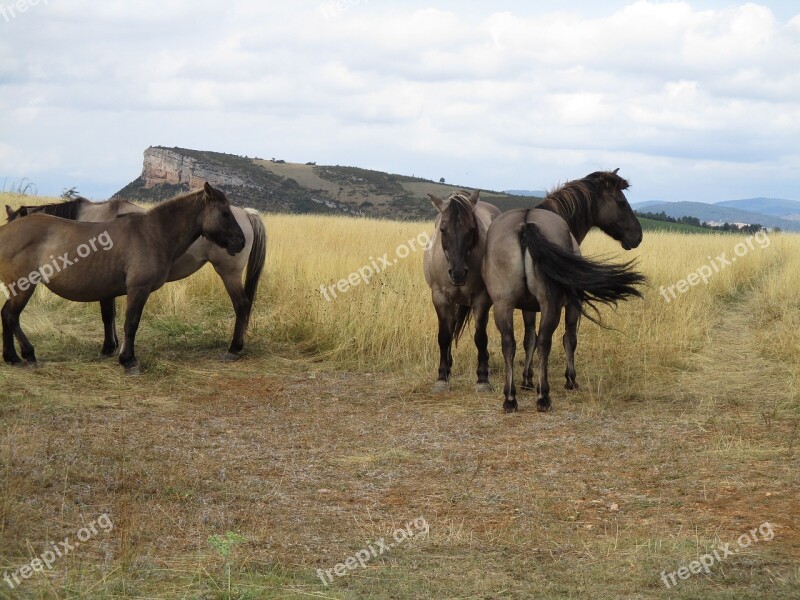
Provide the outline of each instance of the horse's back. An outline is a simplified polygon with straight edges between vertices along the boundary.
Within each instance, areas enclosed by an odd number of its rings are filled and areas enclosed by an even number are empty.
[[[549,241],[565,249],[572,249],[579,254],[579,245],[569,229],[569,224],[558,214],[548,210],[542,209],[533,209],[528,212],[525,218],[525,222],[535,224],[539,229],[545,238]]]
[[[476,215],[480,220],[486,224],[487,228],[490,223],[502,213],[495,205],[480,200],[477,204],[475,209]]]

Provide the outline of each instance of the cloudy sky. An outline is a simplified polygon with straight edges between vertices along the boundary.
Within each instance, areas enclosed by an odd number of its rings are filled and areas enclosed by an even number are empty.
[[[0,185],[8,189],[26,177],[46,196],[73,186],[95,199],[105,198],[135,178],[141,171],[142,151],[150,145],[177,146],[304,162],[351,165],[425,177],[486,189],[544,189],[595,170],[619,168],[632,183],[629,200],[721,200],[760,196],[800,199],[800,2],[745,2],[717,0],[661,1],[517,1],[259,0],[0,0]]]

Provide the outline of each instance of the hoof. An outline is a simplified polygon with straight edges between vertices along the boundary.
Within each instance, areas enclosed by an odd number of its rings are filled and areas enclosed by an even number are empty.
[[[568,390],[578,390],[580,389],[578,384],[574,381],[568,381],[565,385],[565,389]]]
[[[449,381],[443,381],[439,380],[434,384],[433,389],[433,393],[445,393],[450,391],[450,385]]]
[[[486,393],[493,392],[494,388],[491,383],[484,382],[482,383],[477,383],[475,386],[475,391],[478,393]]]
[[[551,400],[548,398],[539,398],[537,401],[537,411],[542,412],[549,412],[551,409]]]
[[[34,360],[32,361],[26,361],[25,365],[30,369],[37,369],[41,368],[41,366],[39,362]]]
[[[240,360],[240,355],[235,353],[230,352],[226,352],[221,358],[222,361],[227,362],[234,362]]]
[[[526,390],[535,390],[535,385],[532,383],[527,382],[523,382],[521,385],[521,389]]]
[[[142,373],[140,366],[140,365],[137,364],[132,366],[128,367],[125,368],[125,375],[128,376],[140,376]]]
[[[506,400],[503,405],[503,409],[506,414],[514,413],[518,411],[518,404],[516,400],[512,401]]]

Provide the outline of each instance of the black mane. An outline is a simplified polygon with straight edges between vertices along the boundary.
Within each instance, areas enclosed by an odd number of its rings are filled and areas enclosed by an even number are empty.
[[[27,206],[25,207],[29,213],[39,212],[58,217],[71,220],[77,220],[80,209],[83,204],[90,201],[80,196],[76,198],[64,202],[48,204],[39,206]]]

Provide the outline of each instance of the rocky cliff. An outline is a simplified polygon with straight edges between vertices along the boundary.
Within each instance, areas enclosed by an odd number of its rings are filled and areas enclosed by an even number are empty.
[[[199,188],[207,181],[220,186],[244,187],[251,185],[247,180],[214,161],[188,155],[182,150],[157,147],[151,147],[146,150],[144,154],[143,170],[141,176],[145,189],[151,189],[161,184],[174,185],[183,185],[191,189]]]

